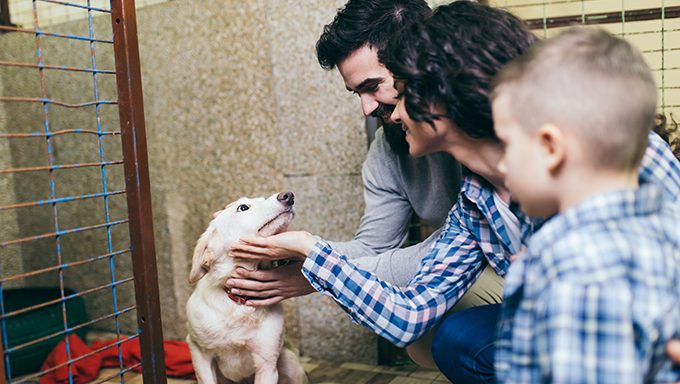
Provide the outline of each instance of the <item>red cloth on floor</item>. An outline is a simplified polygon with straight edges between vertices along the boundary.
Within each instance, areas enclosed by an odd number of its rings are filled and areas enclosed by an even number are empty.
[[[120,367],[118,346],[113,346],[70,365],[74,384],[85,384],[96,379],[101,368],[108,367]],[[164,344],[166,371],[168,377],[191,377],[194,373],[189,349],[186,342],[165,340]],[[71,359],[82,356],[93,351],[115,343],[116,339],[95,342],[89,347],[76,335],[68,335]],[[129,367],[141,362],[139,337],[121,344],[121,355],[124,367]],[[43,371],[68,361],[64,339],[51,352],[40,369]],[[40,379],[40,384],[62,384],[69,383],[68,366],[64,366],[46,374]],[[133,370],[141,373],[141,366]]]

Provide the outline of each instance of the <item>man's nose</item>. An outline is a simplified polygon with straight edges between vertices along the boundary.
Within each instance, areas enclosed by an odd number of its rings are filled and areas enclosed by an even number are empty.
[[[363,113],[365,116],[369,116],[375,111],[379,104],[372,96],[366,94],[360,96],[361,100],[361,104]]]

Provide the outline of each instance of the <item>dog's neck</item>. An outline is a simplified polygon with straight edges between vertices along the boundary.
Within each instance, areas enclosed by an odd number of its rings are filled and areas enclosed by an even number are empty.
[[[256,269],[257,263],[253,262],[239,261],[240,262],[232,261],[226,262],[214,263],[209,269],[205,276],[202,280],[208,280],[210,285],[217,287],[221,287],[225,284],[226,280],[233,276],[237,267],[241,267],[250,270]]]

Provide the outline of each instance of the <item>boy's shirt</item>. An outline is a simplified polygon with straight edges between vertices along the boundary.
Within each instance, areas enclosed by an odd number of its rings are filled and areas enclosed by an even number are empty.
[[[420,270],[407,287],[399,287],[380,280],[375,275],[356,266],[324,241],[318,241],[303,264],[302,272],[316,290],[330,296],[349,314],[353,321],[367,327],[396,345],[405,346],[418,339],[441,319],[446,312],[457,303],[478,278],[488,263],[498,275],[504,276],[510,265],[512,255],[520,251],[513,248],[501,216],[494,202],[492,186],[479,176],[469,173],[464,178],[458,200],[451,210],[441,235],[427,256],[421,261]],[[666,143],[657,135],[652,133],[649,137],[649,144],[640,169],[640,183],[652,182],[662,187],[665,200],[679,201],[680,195],[680,164]],[[526,243],[542,222],[529,219],[521,213],[516,205],[512,204],[511,209],[519,219],[522,245]]]
[[[592,197],[546,222],[530,241],[527,252],[516,261],[507,273],[495,365],[500,383],[631,383],[654,382],[672,383],[680,379],[679,371],[673,371],[664,351],[665,344],[680,327],[680,210],[678,204],[664,201],[658,186],[646,184],[635,190],[616,191]]]

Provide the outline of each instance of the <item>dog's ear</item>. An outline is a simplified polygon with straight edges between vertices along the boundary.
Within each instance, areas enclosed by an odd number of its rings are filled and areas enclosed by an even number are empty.
[[[192,265],[189,277],[189,283],[194,284],[204,276],[210,268],[214,260],[214,253],[209,249],[208,244],[210,240],[215,233],[215,228],[210,227],[200,237],[195,248],[192,261]]]

